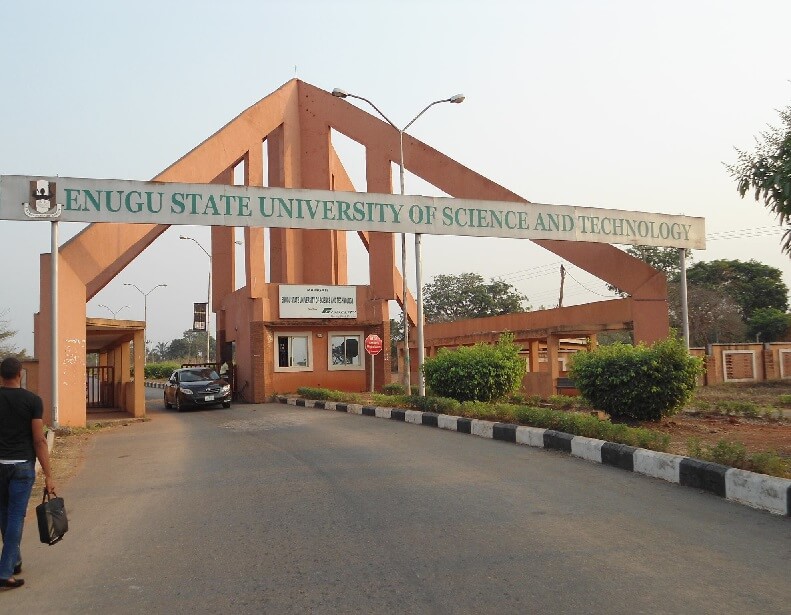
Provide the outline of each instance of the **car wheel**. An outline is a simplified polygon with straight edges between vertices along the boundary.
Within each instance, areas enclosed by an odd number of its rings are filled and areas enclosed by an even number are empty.
[[[177,412],[181,412],[182,410],[182,404],[181,404],[179,396],[177,395],[175,399],[175,408]]]
[[[231,404],[231,402],[223,402],[222,405],[223,408],[230,408]]]

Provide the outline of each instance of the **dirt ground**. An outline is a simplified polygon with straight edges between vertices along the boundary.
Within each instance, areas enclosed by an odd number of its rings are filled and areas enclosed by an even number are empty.
[[[778,380],[759,383],[732,383],[698,388],[686,411],[664,421],[656,428],[671,435],[673,451],[686,454],[686,439],[696,437],[706,444],[715,444],[721,440],[742,443],[749,453],[773,451],[786,458],[791,460],[791,404],[783,396],[791,396],[791,382]],[[746,402],[754,405],[760,413],[760,418],[747,416],[742,413],[725,414],[729,411],[722,407],[723,402]]]
[[[705,415],[697,416],[686,414],[680,414],[659,423],[647,423],[643,426],[671,435],[671,443],[668,452],[684,455],[688,455],[687,446],[688,439],[694,437],[708,445],[715,445],[721,440],[743,444],[748,453],[766,452],[773,451],[784,457],[791,459],[791,422],[783,420],[752,419],[719,415]]]
[[[56,485],[56,492],[60,487],[65,486],[72,477],[77,474],[82,466],[93,437],[99,430],[115,429],[122,428],[126,423],[117,423],[98,427],[73,429],[69,428],[60,429],[56,434],[54,444],[50,454],[52,470]],[[33,508],[41,502],[44,485],[43,474],[38,471],[29,505],[29,508]]]

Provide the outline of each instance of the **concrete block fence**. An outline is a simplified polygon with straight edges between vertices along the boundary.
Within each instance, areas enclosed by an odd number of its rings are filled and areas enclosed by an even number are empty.
[[[422,425],[518,444],[561,451],[591,462],[604,464],[685,486],[701,489],[732,501],[786,516],[791,516],[791,480],[751,472],[683,456],[653,451],[546,429],[418,411],[288,397],[277,397],[278,402],[302,407],[325,409]]]

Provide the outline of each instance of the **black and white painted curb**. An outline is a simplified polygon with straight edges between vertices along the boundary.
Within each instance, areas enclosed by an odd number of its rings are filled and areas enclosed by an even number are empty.
[[[519,444],[562,451],[589,461],[608,465],[682,485],[707,491],[729,500],[782,515],[791,516],[791,480],[760,474],[683,456],[647,450],[547,429],[481,420],[420,411],[369,406],[357,404],[278,397],[280,403],[303,407],[325,409],[434,427]]]
[[[145,386],[151,388],[157,388],[164,389],[166,385],[166,383],[165,382],[145,381]]]

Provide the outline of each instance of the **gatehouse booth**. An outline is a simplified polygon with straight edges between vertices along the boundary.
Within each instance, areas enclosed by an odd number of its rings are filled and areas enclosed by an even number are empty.
[[[523,238],[531,241],[629,294],[599,309],[562,308],[543,312],[540,327],[554,336],[573,321],[573,330],[596,331],[627,323],[637,341],[652,342],[668,334],[667,288],[664,275],[611,244],[663,245],[701,249],[705,246],[702,218],[532,203],[404,133],[403,158],[404,167],[452,198],[393,195],[392,165],[401,161],[399,134],[390,125],[342,99],[302,81],[292,80],[249,108],[148,182],[65,178],[0,177],[0,211],[6,219],[88,222],[90,226],[41,260],[40,311],[34,321],[39,393],[50,406],[56,381],[60,425],[82,425],[87,421],[86,387],[87,351],[97,350],[104,363],[123,370],[130,341],[134,346],[134,382],[114,379],[113,389],[137,417],[144,409],[142,350],[144,333],[132,326],[111,345],[92,344],[107,333],[108,323],[86,318],[86,303],[173,224],[211,225],[212,309],[216,316],[217,357],[227,357],[232,347],[238,399],[258,403],[301,386],[319,386],[354,391],[368,391],[370,363],[362,345],[369,334],[377,334],[389,349],[390,301],[405,309],[412,327],[417,322],[414,298],[403,293],[401,273],[396,264],[395,235],[405,233]],[[355,188],[332,142],[333,130],[365,147],[365,186]],[[368,255],[369,285],[348,284],[346,232],[357,232]],[[392,380],[389,352],[383,352],[373,364],[376,388]],[[235,231],[243,227],[245,280],[236,284]],[[430,355],[437,346],[432,327],[426,327],[426,347]],[[48,353],[53,327],[57,353]],[[451,336],[444,325],[437,338]],[[52,298],[58,307],[52,319]]]

